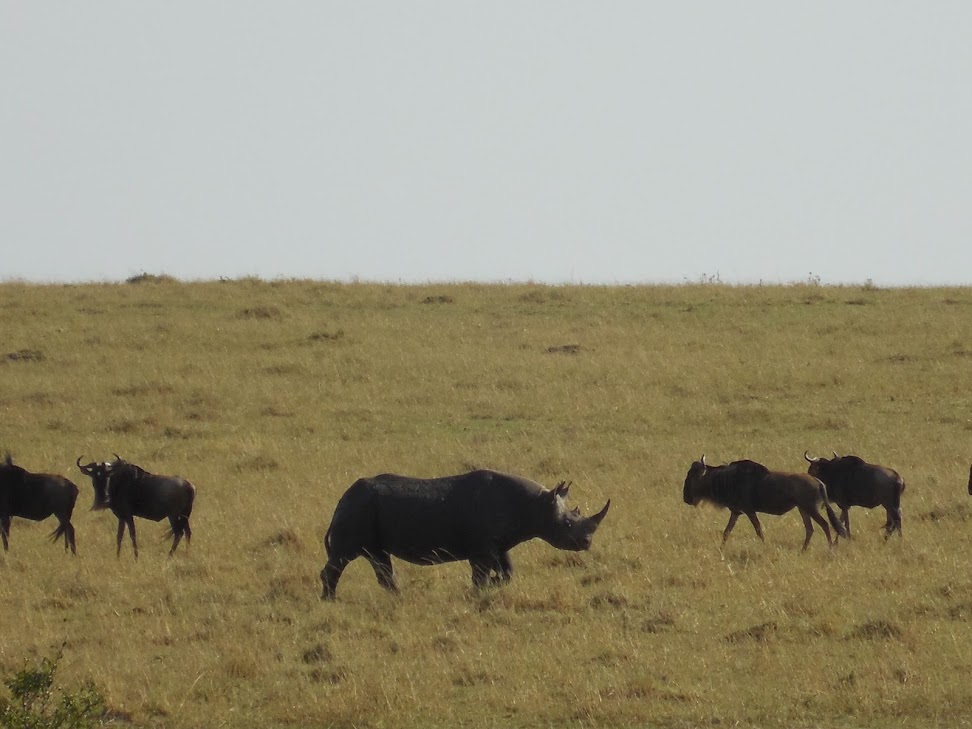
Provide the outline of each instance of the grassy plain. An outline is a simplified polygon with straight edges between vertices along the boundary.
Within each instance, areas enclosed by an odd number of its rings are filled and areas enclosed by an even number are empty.
[[[547,287],[532,285],[396,286],[253,280],[183,283],[148,278],[137,284],[57,286],[0,284],[0,445],[30,470],[63,473],[82,488],[75,514],[79,556],[73,559],[46,539],[54,524],[14,520],[10,553],[0,556],[0,669],[6,674],[66,643],[60,678],[68,682],[92,678],[104,691],[116,723],[153,727],[611,727],[634,726],[891,727],[972,726],[972,500],[966,492],[972,427],[972,290],[814,286]],[[402,595],[384,594],[363,560],[348,567],[333,605],[319,602],[322,537],[338,497],[357,477],[387,471],[435,477],[477,467],[508,469],[550,485],[572,479],[572,499],[587,514],[611,497],[613,506],[589,553],[568,554],[534,542],[513,550],[516,575],[509,587],[476,594],[466,564],[423,568],[397,563]],[[764,518],[765,545],[744,522],[721,549],[726,513],[682,504],[681,485],[691,461],[704,452],[712,464],[749,456],[780,470],[804,470],[803,451],[852,453],[897,468],[906,479],[903,539],[882,540],[883,512],[851,512],[857,538],[830,553],[820,532],[801,554],[802,524],[796,514]],[[163,525],[139,520],[141,560],[114,557],[115,518],[89,509],[92,487],[73,466],[76,457],[107,459],[114,451],[156,472],[181,474],[197,485],[192,551],[167,559]]]

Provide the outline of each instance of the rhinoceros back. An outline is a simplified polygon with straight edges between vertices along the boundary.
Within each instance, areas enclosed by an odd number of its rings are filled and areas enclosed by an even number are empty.
[[[341,498],[336,508],[325,542],[329,555],[333,552],[350,557],[362,554],[384,552],[411,562],[426,564],[462,560],[500,544],[505,548],[527,538],[521,525],[528,522],[531,503],[545,490],[530,480],[493,471],[474,471],[464,474],[433,479],[420,479],[391,474],[385,474],[356,481]]]

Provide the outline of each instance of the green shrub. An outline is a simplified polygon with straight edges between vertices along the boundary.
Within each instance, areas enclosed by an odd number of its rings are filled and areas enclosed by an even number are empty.
[[[77,690],[55,689],[54,682],[56,670],[63,653],[62,648],[53,659],[43,658],[38,666],[33,668],[26,665],[6,680],[5,684],[12,698],[0,697],[0,727],[7,729],[80,729],[102,725],[101,719],[105,714],[105,701],[93,685],[88,682]]]

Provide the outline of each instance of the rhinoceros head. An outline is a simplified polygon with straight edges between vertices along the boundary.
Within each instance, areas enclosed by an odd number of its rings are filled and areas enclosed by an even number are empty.
[[[578,508],[568,509],[566,502],[570,485],[562,481],[555,489],[549,492],[549,501],[551,517],[540,537],[556,548],[574,551],[583,551],[590,548],[594,534],[610,507],[610,499],[601,511],[591,517],[583,517]]]

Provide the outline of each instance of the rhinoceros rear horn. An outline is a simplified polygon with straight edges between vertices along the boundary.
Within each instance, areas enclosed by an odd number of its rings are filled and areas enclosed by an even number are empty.
[[[611,503],[610,498],[601,511],[594,515],[590,517],[590,520],[598,526],[608,512]]]

